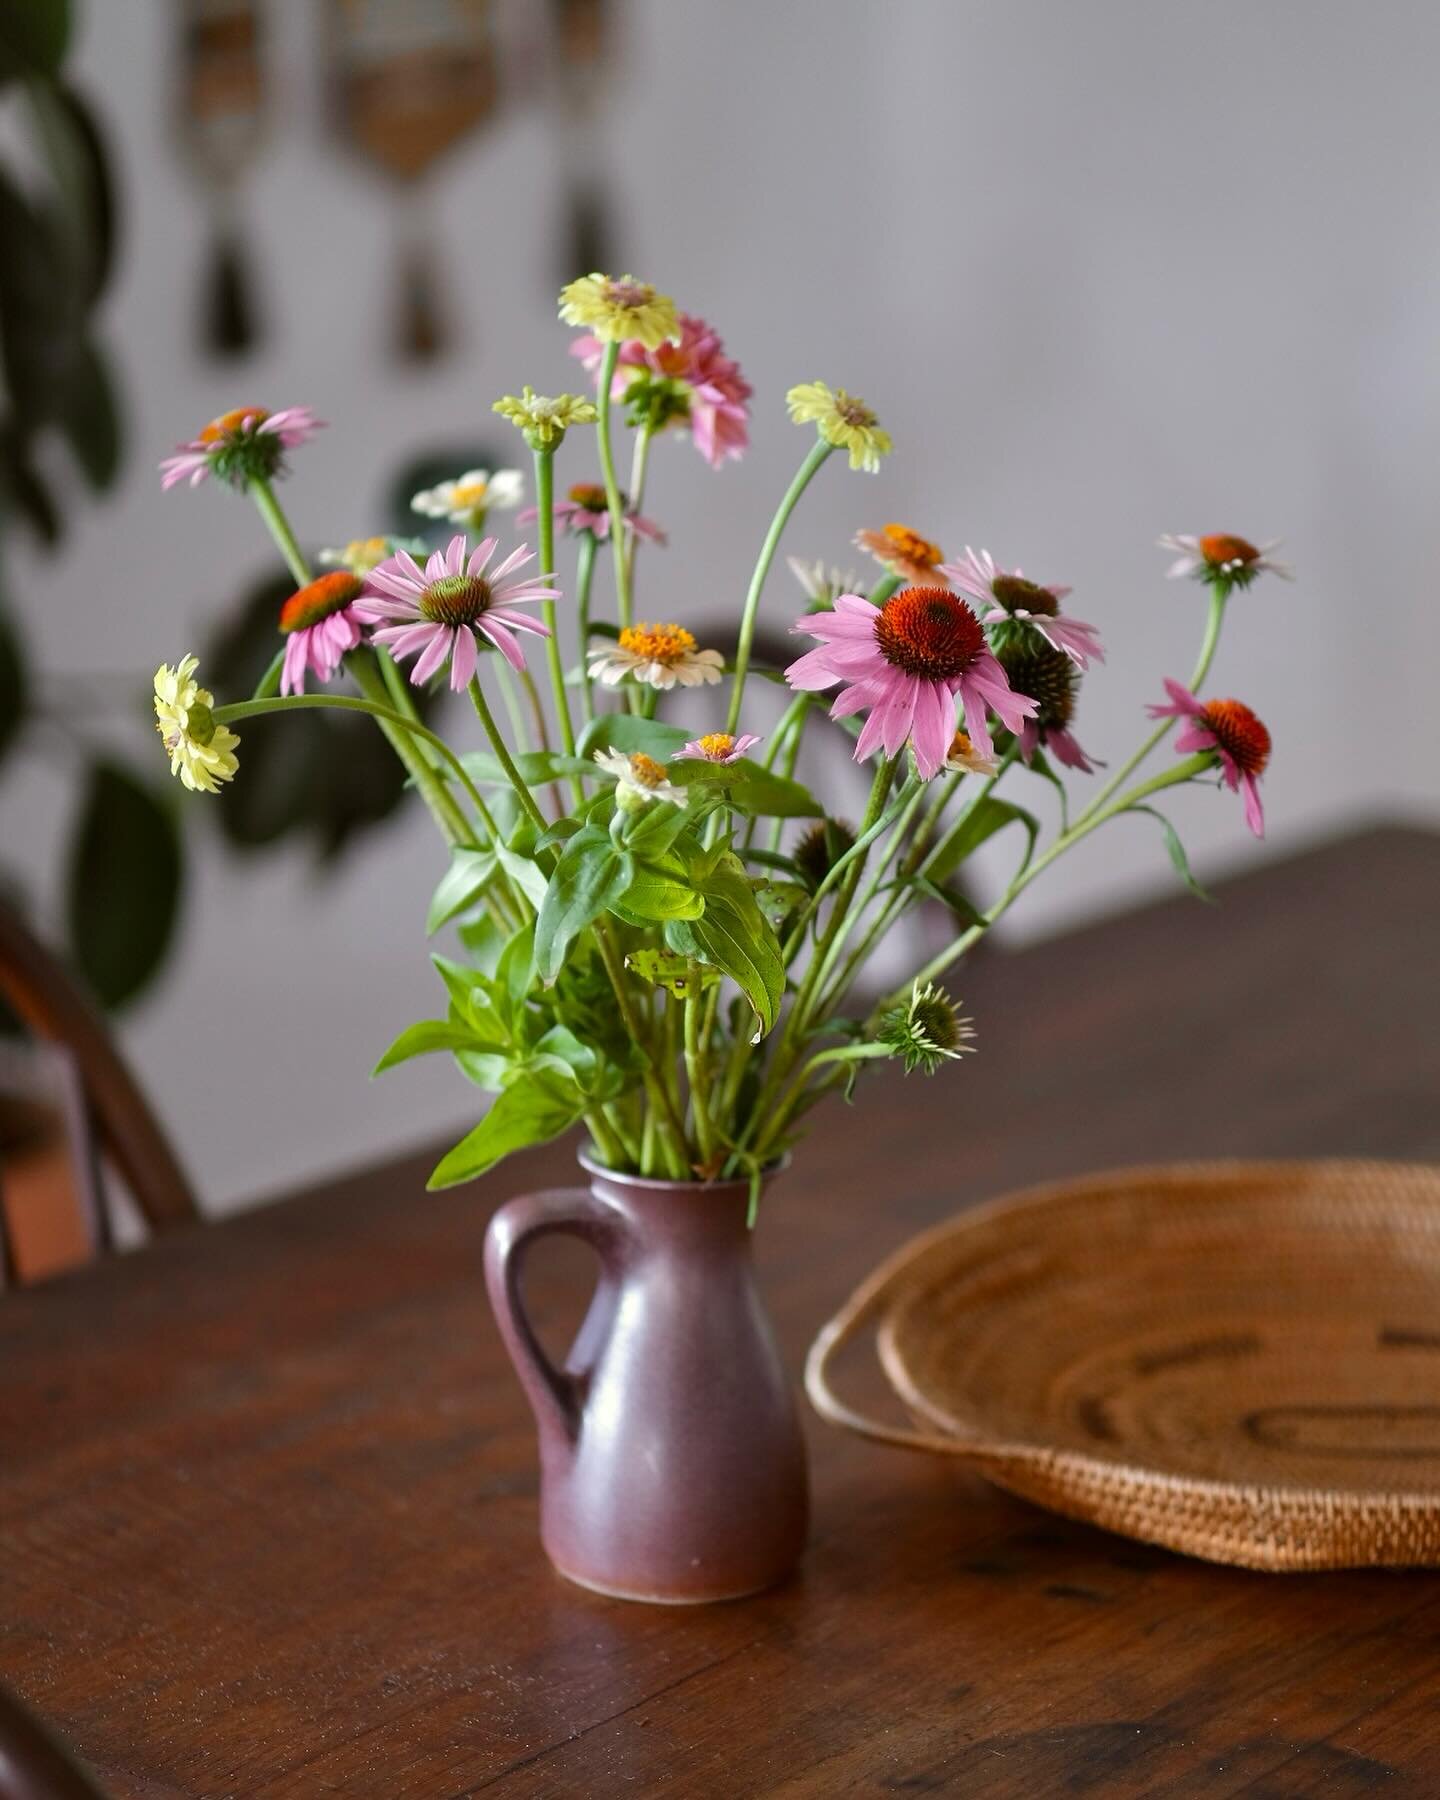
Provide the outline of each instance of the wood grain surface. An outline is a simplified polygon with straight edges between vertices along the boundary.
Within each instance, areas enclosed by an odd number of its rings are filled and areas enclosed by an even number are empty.
[[[1440,1793],[1440,1573],[1269,1577],[1206,1566],[1057,1520],[928,1458],[879,1449],[810,1423],[815,1479],[814,1538],[800,1578],[760,1600],[704,1609],[652,1609],[599,1600],[554,1578],[537,1549],[533,1430],[482,1299],[479,1252],[488,1209],[511,1193],[567,1176],[568,1146],[521,1158],[476,1188],[425,1197],[422,1156],[165,1240],[0,1304],[0,1675],[89,1760],[113,1795],[136,1799],[630,1795],[1067,1795],[1434,1796]],[[973,968],[963,987],[983,1052],[941,1079],[880,1075],[824,1118],[763,1217],[757,1254],[788,1357],[797,1371],[809,1337],[866,1269],[915,1230],[1000,1190],[1110,1165],[1220,1155],[1440,1157],[1435,922],[1440,912],[1440,838],[1394,829],[1351,838],[1227,883],[1214,910],[1181,898]],[[556,1336],[582,1304],[587,1267],[560,1247],[536,1258],[533,1306]]]

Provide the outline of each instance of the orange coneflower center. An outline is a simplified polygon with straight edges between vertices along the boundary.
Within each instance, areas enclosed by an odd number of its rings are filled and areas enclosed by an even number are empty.
[[[697,741],[700,748],[707,757],[718,760],[729,755],[734,748],[735,739],[731,734],[723,732],[702,735]]]
[[[1220,699],[1207,702],[1200,716],[1202,724],[1213,734],[1219,745],[1232,759],[1241,773],[1254,777],[1259,776],[1268,764],[1271,748],[1270,732],[1249,707],[1234,699]]]
[[[654,789],[666,782],[667,776],[664,766],[644,752],[635,752],[629,758],[631,777],[642,786],[648,789]]]
[[[1020,609],[1034,615],[1052,617],[1058,613],[1058,604],[1052,592],[1018,575],[1001,574],[996,576],[992,584],[992,592],[997,602],[1012,614]]]
[[[491,603],[492,593],[490,583],[481,577],[460,574],[442,577],[428,584],[419,597],[419,608],[422,618],[451,628],[471,624],[485,612]]]
[[[608,500],[605,490],[602,486],[589,484],[579,484],[569,489],[568,497],[574,504],[587,511],[604,514],[608,509]],[[627,504],[625,496],[620,494],[621,510],[623,514]]]
[[[672,666],[682,661],[696,647],[696,638],[687,630],[675,623],[653,624],[641,622],[634,626],[622,628],[619,634],[620,648],[641,660]]]
[[[883,526],[883,535],[897,556],[907,562],[928,569],[936,567],[943,559],[943,553],[940,547],[905,525],[898,523],[888,523]]]
[[[1200,537],[1199,546],[1202,555],[1208,563],[1221,566],[1236,564],[1247,566],[1257,561],[1261,554],[1260,550],[1242,538],[1227,534],[1214,534]]]
[[[363,588],[363,582],[351,572],[340,570],[322,576],[296,591],[282,605],[279,620],[280,631],[290,633],[315,625],[342,609],[358,598]]]
[[[968,669],[987,646],[983,628],[968,606],[947,589],[933,586],[908,586],[888,599],[875,622],[875,642],[887,661],[904,672],[931,680],[951,680]]]
[[[227,412],[208,423],[198,435],[201,443],[212,444],[240,434],[247,421],[251,430],[255,429],[267,419],[269,415],[266,409],[254,407],[242,407]]]

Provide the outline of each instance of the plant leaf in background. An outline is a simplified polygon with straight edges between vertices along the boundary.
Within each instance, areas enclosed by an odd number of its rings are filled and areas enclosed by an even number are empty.
[[[69,937],[78,966],[103,1006],[120,1006],[147,984],[168,950],[177,916],[182,883],[182,856],[175,820],[169,805],[118,763],[100,760],[91,767],[72,846],[67,891]]]
[[[72,12],[67,0],[8,0],[0,14],[0,82],[35,76],[51,78],[56,75],[68,45]]]

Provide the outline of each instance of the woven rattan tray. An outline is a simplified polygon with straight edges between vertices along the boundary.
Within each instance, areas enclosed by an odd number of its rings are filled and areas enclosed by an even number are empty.
[[[1440,1564],[1440,1168],[1363,1162],[1201,1164],[1130,1170],[1035,1190],[973,1210],[912,1241],[869,1278],[815,1340],[806,1367],[807,1392],[824,1417],[878,1440],[956,1455],[1001,1486],[1058,1512],[1209,1560],[1271,1570]],[[830,1368],[843,1344],[870,1325],[884,1371],[915,1424],[910,1430],[868,1418],[837,1397]]]

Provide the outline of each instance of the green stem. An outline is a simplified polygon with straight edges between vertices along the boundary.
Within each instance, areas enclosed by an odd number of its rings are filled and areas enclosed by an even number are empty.
[[[735,667],[726,730],[733,734],[737,729],[750,658],[759,603],[768,572],[789,518],[809,482],[834,449],[819,438],[805,458],[780,503],[765,536],[751,579],[744,606],[737,643]]]
[[[554,452],[549,449],[535,449],[534,457],[539,553],[541,569],[546,578],[553,581],[555,576],[554,511]],[[566,756],[574,757],[575,739],[559,643],[556,603],[552,599],[542,603],[542,617],[550,633],[545,641],[547,660],[562,745]],[[584,797],[579,777],[571,776],[571,784],[575,805],[580,806]]]
[[[259,476],[250,478],[248,488],[256,506],[298,587],[303,587],[311,581],[310,569],[286,517],[276,498],[268,480]]]
[[[498,686],[515,741],[523,751],[532,747],[528,728],[525,721],[508,664],[500,656],[493,664]]]
[[[684,1054],[698,1147],[702,1162],[710,1168],[714,1155],[714,1129],[709,1107],[707,1060],[701,1038],[701,1011],[705,1002],[701,984],[701,970],[698,962],[690,959],[684,1004]]]
[[[657,1107],[680,1152],[682,1177],[686,1171],[684,1162],[685,1132],[667,1084],[662,1080],[647,1034],[635,1013],[631,994],[626,982],[622,959],[613,939],[608,920],[602,916],[592,926],[603,963],[615,994],[618,1009],[627,1034],[640,1050],[646,1064],[645,1085],[653,1106]]]
[[[598,1159],[608,1167],[615,1169],[624,1169],[630,1160],[614,1123],[603,1106],[584,1114],[584,1123],[590,1134],[598,1154]]]
[[[521,776],[513,761],[476,675],[470,680],[469,691],[473,706],[495,753],[523,809],[542,835],[548,828],[548,824],[530,789]]]
[[[1177,720],[1165,719],[1139,748],[1101,787],[1074,822],[1078,825],[1099,811],[1124,782],[1149,756],[1175,726]],[[1205,633],[1199,655],[1189,683],[1190,692],[1197,693],[1208,672],[1220,638],[1229,590],[1226,583],[1217,580],[1212,586]]]
[[[592,679],[589,672],[589,626],[591,591],[597,546],[594,534],[586,531],[579,535],[576,581],[577,616],[580,645],[580,676],[583,708],[587,724],[595,718]]]
[[[257,699],[273,697],[278,694],[286,651],[283,645],[275,654],[256,687],[252,697]]]
[[[654,434],[650,424],[644,423],[637,432],[632,459],[630,486],[628,494],[628,507],[632,514],[639,514],[646,484],[650,446]],[[633,602],[636,558],[640,541],[638,531],[627,532],[626,554],[627,572]]]
[[[628,557],[626,553],[624,507],[615,471],[611,434],[611,390],[619,352],[619,343],[612,341],[605,346],[598,377],[597,407],[598,413],[597,430],[600,461],[610,517],[610,536],[615,576],[618,620],[621,628],[631,626],[632,612]]]

